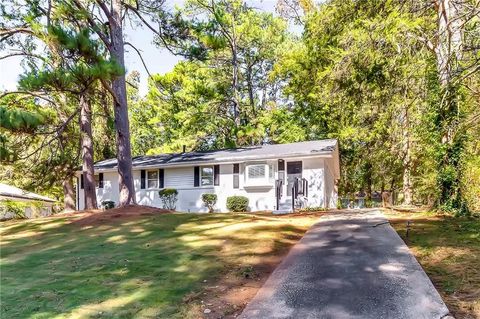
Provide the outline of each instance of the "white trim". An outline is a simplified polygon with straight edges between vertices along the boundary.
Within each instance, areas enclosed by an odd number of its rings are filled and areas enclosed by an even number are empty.
[[[148,169],[150,170],[145,170],[145,177],[146,185],[145,189],[147,190],[160,189],[159,186],[159,173],[158,169]],[[157,174],[157,178],[155,179],[153,178],[149,178],[149,173],[155,173]],[[154,181],[156,182],[156,186],[154,187],[149,187],[149,181]]]
[[[274,183],[274,171],[271,178],[270,175],[270,171],[275,169],[273,163],[263,162],[262,163],[256,162],[246,163],[244,171],[245,171],[244,176],[244,188],[261,187],[263,188],[268,187],[273,187]],[[254,167],[254,166],[258,166],[263,167],[264,173],[263,177],[253,177],[255,178],[250,177],[250,169]]]
[[[305,177],[304,176],[305,163],[304,163],[303,159],[294,159],[287,161],[288,160],[284,160],[285,170],[285,180],[284,187],[285,185],[284,192],[284,196],[289,199],[290,203],[291,202],[292,196],[291,194],[289,197],[288,192],[289,187],[288,182],[288,163],[297,162],[301,162],[302,167],[301,178]]]
[[[170,188],[174,188],[177,190],[190,190],[205,189],[209,189],[213,190],[214,188],[213,184],[212,186],[208,186],[190,187],[173,187],[155,188],[149,188],[141,189],[141,191],[159,191],[163,189]]]
[[[214,166],[212,165],[202,165],[204,166],[199,166],[199,186],[196,188],[202,188],[213,187],[214,185],[215,174],[214,171]],[[203,173],[203,168],[210,168],[212,171],[211,180],[211,184],[208,184],[202,185]],[[205,176],[209,178],[211,176]]]

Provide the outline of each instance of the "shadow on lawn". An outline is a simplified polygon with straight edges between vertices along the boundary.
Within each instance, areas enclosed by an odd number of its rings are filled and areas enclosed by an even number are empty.
[[[1,288],[2,302],[0,312],[1,318],[145,318],[160,318],[184,317],[182,299],[191,292],[199,291],[206,280],[210,283],[221,274],[236,268],[246,259],[254,262],[253,267],[263,267],[261,260],[251,256],[270,256],[291,245],[305,230],[282,221],[271,222],[271,218],[259,216],[228,215],[164,214],[123,219],[119,218],[96,225],[85,225],[81,227],[71,222],[73,218],[46,219],[3,225],[1,252]]]

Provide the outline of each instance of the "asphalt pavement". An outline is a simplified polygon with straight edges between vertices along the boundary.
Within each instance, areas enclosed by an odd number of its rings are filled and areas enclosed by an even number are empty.
[[[344,211],[321,218],[291,250],[287,256],[244,310],[240,318],[256,319],[275,318],[297,318],[301,319],[318,318],[370,318],[380,319],[385,318],[440,319],[448,315],[449,311],[432,283],[408,248],[380,211],[358,212]]]

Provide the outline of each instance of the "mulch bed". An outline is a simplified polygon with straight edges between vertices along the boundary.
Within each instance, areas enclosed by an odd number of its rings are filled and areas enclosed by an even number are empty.
[[[138,205],[128,205],[128,206],[104,210],[96,209],[98,210],[86,210],[73,212],[69,213],[65,213],[57,216],[66,216],[79,217],[74,219],[71,223],[79,226],[83,226],[103,224],[113,220],[114,219],[122,219],[143,216],[152,216],[157,214],[161,214],[172,213],[172,211],[165,209],[148,206]]]

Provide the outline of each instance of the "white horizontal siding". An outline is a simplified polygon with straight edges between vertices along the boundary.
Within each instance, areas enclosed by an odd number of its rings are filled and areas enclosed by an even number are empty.
[[[97,203],[99,207],[103,201],[114,201],[117,205],[119,201],[118,174],[115,172],[103,172],[104,177],[103,188],[96,188]],[[80,210],[84,208],[84,190],[79,188],[78,193],[77,204]],[[80,180],[80,177],[77,178]]]
[[[326,203],[325,198],[325,186],[324,163],[324,159],[303,159],[303,177],[307,179],[308,183],[308,205],[311,207],[325,207]]]
[[[179,189],[186,188],[190,188],[194,187],[194,167],[183,167],[181,168],[168,168],[164,170],[164,187],[169,188],[174,188]]]

